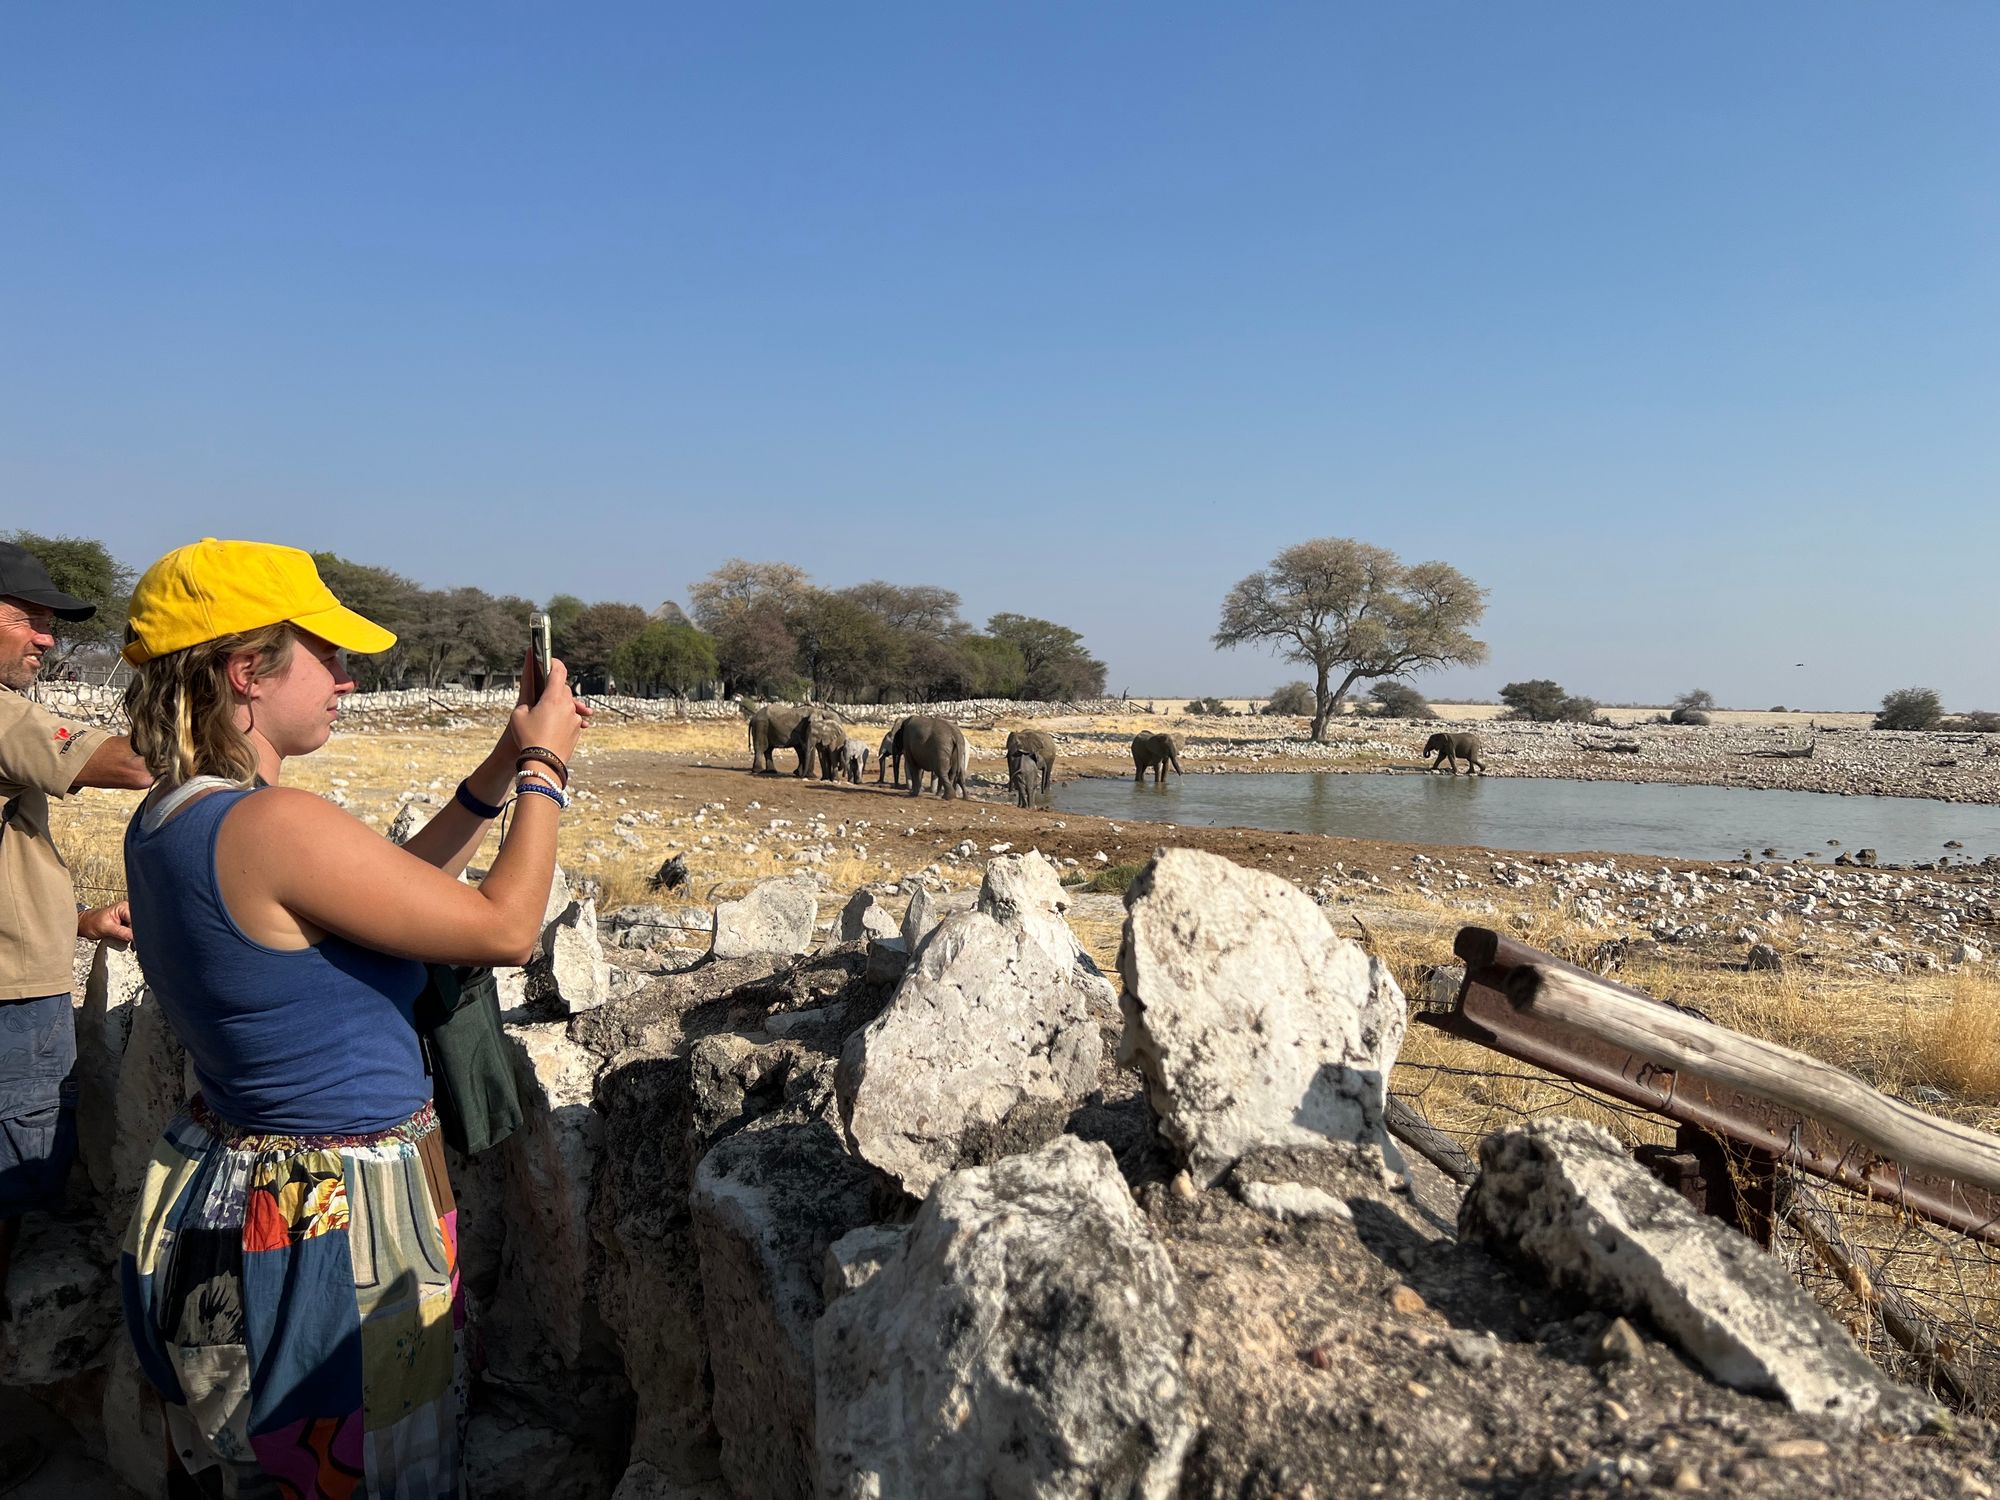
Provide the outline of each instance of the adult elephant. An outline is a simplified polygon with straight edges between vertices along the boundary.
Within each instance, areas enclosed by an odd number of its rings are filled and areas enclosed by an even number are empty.
[[[961,800],[967,796],[965,783],[969,760],[969,748],[961,730],[947,719],[924,715],[907,718],[894,730],[894,751],[909,779],[909,796],[917,796],[922,789],[924,775],[928,773],[937,780],[940,796],[949,799],[955,789]]]
[[[840,779],[845,769],[845,754],[848,738],[844,728],[828,714],[816,712],[809,718],[808,743],[821,780],[832,781]]]
[[[753,758],[752,773],[776,774],[772,756],[777,749],[790,748],[799,758],[794,775],[801,779],[808,775],[811,710],[767,704],[750,715],[748,723],[749,743]]]
[[[1134,737],[1131,747],[1135,766],[1135,782],[1143,782],[1148,769],[1153,771],[1156,786],[1162,781],[1168,765],[1176,774],[1184,774],[1178,758],[1178,743],[1172,734],[1161,732],[1142,732]]]
[[[893,777],[893,783],[899,787],[903,784],[900,759],[895,747],[896,737],[909,718],[905,717],[897,720],[883,737],[878,752],[878,785],[883,783],[885,774]]]
[[[1477,773],[1484,774],[1487,768],[1479,757],[1479,742],[1474,734],[1437,732],[1430,735],[1425,744],[1423,754],[1433,758],[1428,769],[1436,771],[1449,759],[1454,777],[1459,775],[1457,760],[1462,757],[1467,763],[1467,774]]]
[[[1052,737],[1042,731],[1010,731],[1005,748],[1010,784],[1019,807],[1030,807],[1037,791],[1045,795],[1049,789],[1056,757],[1056,746]]]

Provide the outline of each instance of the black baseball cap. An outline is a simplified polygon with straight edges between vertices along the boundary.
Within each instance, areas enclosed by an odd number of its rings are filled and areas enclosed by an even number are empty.
[[[0,542],[0,595],[49,608],[58,617],[70,622],[90,619],[96,612],[97,607],[57,590],[42,563],[33,554],[14,544]]]

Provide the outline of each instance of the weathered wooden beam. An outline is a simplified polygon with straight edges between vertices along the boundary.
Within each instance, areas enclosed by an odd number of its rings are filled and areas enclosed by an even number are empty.
[[[1519,968],[1507,977],[1507,998],[1519,1007],[1616,1046],[1658,1066],[1699,1075],[1825,1121],[1877,1153],[1918,1170],[2000,1193],[2000,1137],[1919,1111],[1879,1093],[1849,1073],[1803,1053],[1702,1020],[1579,971],[1540,964]]]
[[[1469,1185],[1478,1175],[1478,1165],[1456,1140],[1441,1132],[1426,1119],[1422,1112],[1402,1099],[1391,1097],[1387,1102],[1385,1121],[1390,1133],[1417,1152],[1446,1175],[1462,1185]]]

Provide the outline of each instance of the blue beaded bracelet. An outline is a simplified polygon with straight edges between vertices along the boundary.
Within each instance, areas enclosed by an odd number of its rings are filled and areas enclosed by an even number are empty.
[[[461,781],[456,790],[455,799],[458,805],[482,820],[490,820],[498,817],[503,809],[499,806],[487,803],[477,797],[469,788],[469,779]]]
[[[556,803],[560,809],[566,808],[568,804],[567,798],[556,788],[538,780],[523,779],[517,786],[517,800],[519,795],[530,794],[546,797]]]

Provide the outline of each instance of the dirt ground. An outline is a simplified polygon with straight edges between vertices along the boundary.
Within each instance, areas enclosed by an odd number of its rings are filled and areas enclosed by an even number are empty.
[[[942,850],[970,837],[984,853],[994,841],[1080,861],[1084,867],[1142,863],[1164,847],[1198,847],[1307,885],[1335,869],[1384,876],[1409,866],[1414,856],[1484,858],[1506,852],[1474,846],[1459,848],[1241,828],[1189,827],[1166,822],[1143,822],[1064,812],[1060,806],[1018,809],[1006,794],[1004,768],[974,768],[970,798],[945,800],[927,793],[917,798],[871,779],[863,786],[766,774],[750,775],[744,760],[635,750],[597,751],[588,758],[594,777],[623,782],[620,792],[634,802],[678,795],[696,803],[726,802],[731,813],[740,813],[751,800],[761,804],[755,816],[836,822],[870,819],[870,843],[897,869],[920,869]],[[1121,766],[1109,756],[1082,758],[1063,765],[1064,777],[1120,774]],[[1715,868],[1706,862],[1632,856],[1629,852],[1579,850],[1571,854],[1604,855],[1674,870]],[[1982,878],[1966,870],[1968,882]]]

